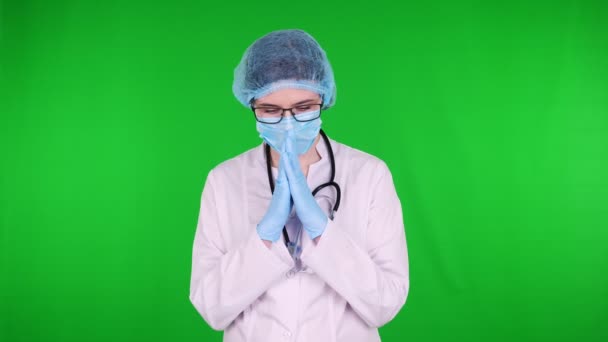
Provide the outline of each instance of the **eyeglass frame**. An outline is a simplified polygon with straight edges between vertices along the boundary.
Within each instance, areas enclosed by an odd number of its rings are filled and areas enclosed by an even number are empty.
[[[289,111],[294,119],[299,122],[306,122],[318,119],[322,113],[323,101],[323,97],[321,97],[321,103],[308,104],[311,105],[319,105],[319,116],[311,119],[305,120],[298,120],[292,109],[299,107],[297,106],[289,108],[284,108],[277,106],[270,106],[254,107],[253,103],[255,99],[250,100],[251,105],[251,109],[253,112],[255,120],[261,123],[268,124],[277,124],[283,120],[286,111]],[[255,110],[261,108],[274,108],[282,110],[280,118],[277,122],[272,122],[260,121],[256,115]],[[303,104],[299,106],[305,106]]]

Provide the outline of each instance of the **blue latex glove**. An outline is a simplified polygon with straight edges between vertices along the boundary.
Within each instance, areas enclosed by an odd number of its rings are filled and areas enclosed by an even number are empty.
[[[312,240],[323,233],[327,225],[328,217],[319,206],[312,194],[301,168],[297,152],[295,149],[295,138],[291,132],[287,135],[286,144],[286,151],[287,156],[285,166],[288,181],[290,190],[298,217],[302,223],[304,228]]]
[[[279,166],[277,178],[275,182],[275,187],[269,207],[265,215],[257,226],[256,230],[261,239],[276,242],[280,237],[282,231],[287,221],[291,211],[292,203],[289,185],[286,173],[287,158],[285,156],[286,154],[283,150],[280,154]]]

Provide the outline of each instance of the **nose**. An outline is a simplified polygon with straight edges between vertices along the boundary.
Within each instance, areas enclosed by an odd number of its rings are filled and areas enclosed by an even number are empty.
[[[284,112],[283,116],[284,115],[286,118],[287,116],[287,112],[289,112],[289,116],[294,116],[293,111],[292,113],[292,109],[285,109]]]
[[[290,130],[294,129],[295,125],[294,121],[292,120],[284,120],[285,122],[285,129],[289,131]],[[285,116],[284,119],[288,117],[286,116]]]

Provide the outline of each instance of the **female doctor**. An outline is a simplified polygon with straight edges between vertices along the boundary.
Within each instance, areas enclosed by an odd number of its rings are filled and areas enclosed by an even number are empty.
[[[382,160],[328,138],[320,128],[322,112],[334,104],[336,91],[332,70],[325,53],[313,37],[301,30],[279,30],[265,35],[248,47],[235,71],[233,91],[238,100],[252,111],[262,144],[218,165],[209,172],[204,186],[193,249],[190,289],[190,301],[206,322],[215,330],[224,330],[224,341],[381,341],[377,328],[392,320],[404,304],[409,291],[409,268],[401,205],[388,168]]]

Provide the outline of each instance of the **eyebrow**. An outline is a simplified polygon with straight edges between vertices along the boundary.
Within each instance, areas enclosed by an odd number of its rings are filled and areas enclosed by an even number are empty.
[[[309,102],[313,102],[317,100],[318,99],[309,99],[301,101],[300,101],[292,105],[293,107]],[[269,103],[261,103],[256,105],[260,106],[275,107],[279,107],[278,105]]]

